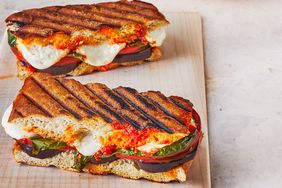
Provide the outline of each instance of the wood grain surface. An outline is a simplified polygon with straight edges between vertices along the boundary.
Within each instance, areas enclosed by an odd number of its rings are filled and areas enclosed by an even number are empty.
[[[162,47],[163,53],[163,59],[157,62],[147,63],[137,66],[121,68],[107,72],[102,72],[75,78],[83,83],[94,82],[101,82],[106,84],[110,87],[115,87],[120,85],[133,87],[139,91],[154,90],[158,90],[167,95],[179,95],[191,100],[201,117],[204,135],[203,139],[196,157],[191,168],[188,173],[188,178],[187,182],[181,184],[177,183],[162,184],[151,182],[144,180],[131,180],[125,179],[111,175],[106,176],[90,175],[89,174],[68,172],[53,168],[35,167],[18,164],[14,161],[12,154],[12,146],[14,141],[6,135],[2,127],[0,129],[0,187],[95,187],[101,187],[105,188],[112,187],[122,188],[133,187],[151,188],[164,187],[177,187],[181,188],[188,187],[210,187],[210,175],[209,152],[208,134],[206,104],[205,87],[205,80],[201,16],[197,13],[186,12],[178,13],[165,13],[171,24],[167,29],[167,39]],[[11,104],[22,84],[22,82],[15,77],[16,69],[15,59],[8,47],[6,35],[4,35],[0,48],[0,112],[1,118],[6,108]]]

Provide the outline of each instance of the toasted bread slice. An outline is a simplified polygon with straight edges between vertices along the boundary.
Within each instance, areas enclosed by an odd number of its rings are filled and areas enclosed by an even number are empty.
[[[74,121],[98,121],[102,123],[111,123],[115,121],[129,125],[134,128],[139,129],[147,128],[151,126],[158,129],[154,131],[164,131],[168,133],[181,133],[185,134],[189,133],[188,126],[190,122],[185,121],[191,119],[191,113],[192,105],[188,108],[184,109],[185,99],[181,98],[183,101],[176,102],[158,92],[148,91],[150,92],[138,93],[135,89],[124,87],[119,87],[112,90],[103,84],[95,83],[91,83],[83,85],[72,79],[57,78],[45,73],[35,73],[25,80],[24,84],[13,104],[12,112],[8,121],[25,125],[29,125],[28,120],[34,121],[33,115],[39,118],[53,118],[62,117],[70,119]],[[42,123],[38,122],[37,126]],[[143,122],[147,122],[145,126]],[[24,123],[21,121],[28,121]]]
[[[7,25],[13,34],[23,39],[30,38],[31,36],[42,37],[48,37],[56,33],[64,33],[68,35],[73,35],[74,33],[81,32],[94,33],[96,34],[91,36],[94,37],[96,42],[106,39],[103,36],[98,34],[103,26],[114,29],[115,34],[119,35],[118,38],[123,38],[126,40],[132,40],[132,38],[126,38],[129,36],[136,33],[132,29],[133,27],[140,26],[140,30],[145,27],[151,30],[168,24],[168,22],[163,15],[159,12],[157,8],[151,4],[139,1],[130,1],[122,0],[117,2],[113,2],[83,5],[52,6],[43,8],[26,10],[12,14],[6,20]]]
[[[133,161],[124,159],[120,159],[115,161],[98,165],[90,163],[83,168],[83,172],[100,175],[113,174],[126,178],[135,179],[145,179],[157,182],[169,182],[173,181],[186,182],[186,175],[193,161],[189,161],[183,164],[168,171],[164,172],[153,173],[142,170],[137,168]],[[30,165],[43,167],[54,166],[61,169],[70,171],[79,172],[79,171],[72,168],[75,162],[75,154],[71,151],[63,152],[53,157],[44,159],[39,159],[31,157],[22,151],[21,147],[16,143],[15,144],[13,150],[14,157],[17,162]]]

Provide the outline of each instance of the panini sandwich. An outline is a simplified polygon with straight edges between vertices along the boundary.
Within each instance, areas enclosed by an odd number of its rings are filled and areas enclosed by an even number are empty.
[[[96,71],[104,71],[121,66],[128,66],[142,63],[146,61],[154,61],[160,59],[161,55],[159,47],[163,42],[165,38],[165,28],[169,23],[156,7],[151,4],[139,1],[130,1],[123,0],[116,2],[109,2],[94,4],[68,5],[66,6],[52,6],[43,8],[26,10],[15,13],[6,18],[6,22],[8,33],[8,42],[13,52],[17,57],[18,75],[22,80],[34,72],[41,72],[50,73],[54,75],[78,75],[87,74]]]
[[[123,177],[135,179],[143,178],[159,182],[177,181],[182,182],[186,180],[186,174],[196,153],[200,141],[202,137],[200,119],[191,102],[181,97],[173,96],[167,97],[158,91],[151,91],[139,93],[134,89],[126,87],[119,87],[112,89],[101,83],[91,83],[84,85],[73,79],[61,78],[55,78],[49,74],[43,73],[35,73],[26,79],[22,88],[11,106],[6,111],[2,120],[2,124],[7,134],[15,139],[13,152],[15,160],[20,163],[39,166],[54,166],[66,170],[96,174],[115,174]]]

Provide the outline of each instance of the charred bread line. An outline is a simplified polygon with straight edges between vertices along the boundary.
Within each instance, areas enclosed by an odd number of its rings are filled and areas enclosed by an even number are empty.
[[[134,89],[125,87],[119,87],[114,89],[119,95],[123,97],[136,109],[142,112],[146,116],[158,125],[161,129],[166,130],[166,131],[171,133],[176,132],[187,132],[187,127],[183,126],[173,117],[166,115],[159,107],[155,105],[140,94]]]
[[[119,87],[111,90],[104,85],[98,84],[87,84],[86,87],[72,79],[56,78],[48,74],[42,73],[35,73],[26,79],[22,88],[14,103],[12,113],[9,120],[10,122],[14,120],[13,112],[16,110],[26,117],[33,115],[58,116],[61,115],[71,116],[78,120],[98,117],[97,112],[104,115],[101,117],[113,121],[115,120],[121,123],[126,123],[138,129],[143,129],[143,125],[157,127],[169,133],[177,132],[182,133],[189,132],[188,128],[181,124],[173,117],[166,114],[157,106],[152,103],[135,90],[131,88]],[[168,111],[173,111],[174,109],[181,111],[181,107],[167,105],[166,107]],[[23,100],[28,96],[30,100],[27,103]],[[119,101],[119,105],[114,105],[112,101]],[[119,114],[111,110],[110,110],[113,106]],[[107,96],[107,99],[103,99],[102,96]],[[104,95],[105,90],[108,95]],[[25,108],[26,104],[30,107]],[[27,108],[29,111],[25,112]]]
[[[33,35],[37,35],[43,37],[47,37],[57,32],[62,32],[70,34],[76,31],[85,30],[95,31],[99,30],[101,26],[107,26],[113,28],[119,28],[124,25],[129,24],[133,25],[136,24],[144,24],[149,27],[164,25],[168,24],[168,22],[160,12],[151,4],[146,3],[146,7],[141,7],[137,5],[135,1],[127,2],[119,1],[121,2],[92,4],[86,5],[77,5],[57,6],[26,10],[12,14],[5,20],[8,25],[15,23],[21,25],[17,31],[13,31],[14,34],[23,38],[27,38]],[[138,4],[140,5],[145,3],[139,1]]]
[[[103,175],[110,174],[115,174],[126,178],[135,179],[141,179],[141,178],[150,180],[158,182],[164,182],[177,181],[182,182],[186,181],[186,174],[192,163],[192,161],[189,161],[170,170],[166,172],[151,173],[143,170],[138,169],[132,161],[124,159],[118,159],[118,160],[108,163],[101,164],[97,165],[97,164],[88,163],[83,169],[83,171],[88,173],[95,174]],[[44,159],[39,159],[31,157],[22,151],[21,147],[16,143],[14,145],[13,152],[15,160],[19,163],[23,163],[29,165],[38,166],[43,167],[54,166],[61,169],[70,171],[79,172],[78,170],[72,168],[75,161],[75,156],[72,150],[63,152],[53,157]]]
[[[109,64],[108,63],[107,70],[115,69],[119,67],[123,67],[137,65],[142,64],[146,62],[151,62],[160,60],[162,54],[161,50],[157,47],[153,47],[155,48],[152,48],[152,52],[151,56],[147,59],[146,60],[134,61],[118,63],[114,62],[113,62]],[[70,72],[66,74],[60,75],[61,76],[65,76],[69,75],[72,76],[76,76],[83,75],[98,71],[102,71],[96,67],[83,62],[76,67],[76,68]],[[29,68],[23,65],[23,64],[18,58],[17,60],[17,69],[18,74],[17,76],[22,80],[26,79],[29,76],[34,72],[31,72]]]
[[[106,103],[111,107],[113,108],[119,113],[123,115],[125,119],[140,129],[142,129],[149,126],[156,126],[156,125],[139,111],[132,107],[126,100],[121,97],[114,91],[107,87],[106,85],[97,83],[95,84],[91,84],[91,83],[86,85],[94,94]]]

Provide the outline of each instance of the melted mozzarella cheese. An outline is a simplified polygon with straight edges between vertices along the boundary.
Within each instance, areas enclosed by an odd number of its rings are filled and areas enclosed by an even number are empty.
[[[17,39],[17,47],[27,62],[37,69],[45,69],[50,67],[56,63],[62,58],[66,56],[69,52],[68,48],[64,50],[58,49],[57,49],[51,45],[43,46],[39,44],[34,43],[28,44],[29,45],[23,43],[20,39]]]
[[[76,52],[85,56],[84,60],[86,61],[84,62],[94,66],[101,66],[106,65],[112,62],[113,60],[119,52],[120,50],[124,48],[126,44],[125,43],[119,44],[110,44],[106,42],[103,43],[99,45],[85,45],[79,46],[76,50]]]
[[[74,143],[74,145],[78,151],[82,154],[86,156],[89,156],[93,155],[103,147],[103,144],[101,143],[101,139],[111,133],[111,126],[109,125],[105,125],[100,127],[99,127],[95,130],[90,131],[87,135],[80,140],[76,140]]]
[[[151,46],[161,46],[166,37],[165,27],[161,27],[152,31],[149,31],[147,35],[145,37],[151,44]]]
[[[5,112],[2,119],[2,126],[3,126],[6,133],[10,136],[15,139],[29,138],[34,136],[37,134],[26,132],[20,125],[12,124],[14,123],[9,123],[8,120],[12,110],[12,106],[11,104]]]
[[[161,148],[169,144],[159,144],[151,142],[148,143],[142,146],[139,146],[137,149],[144,152],[148,153],[152,153],[155,152]]]

